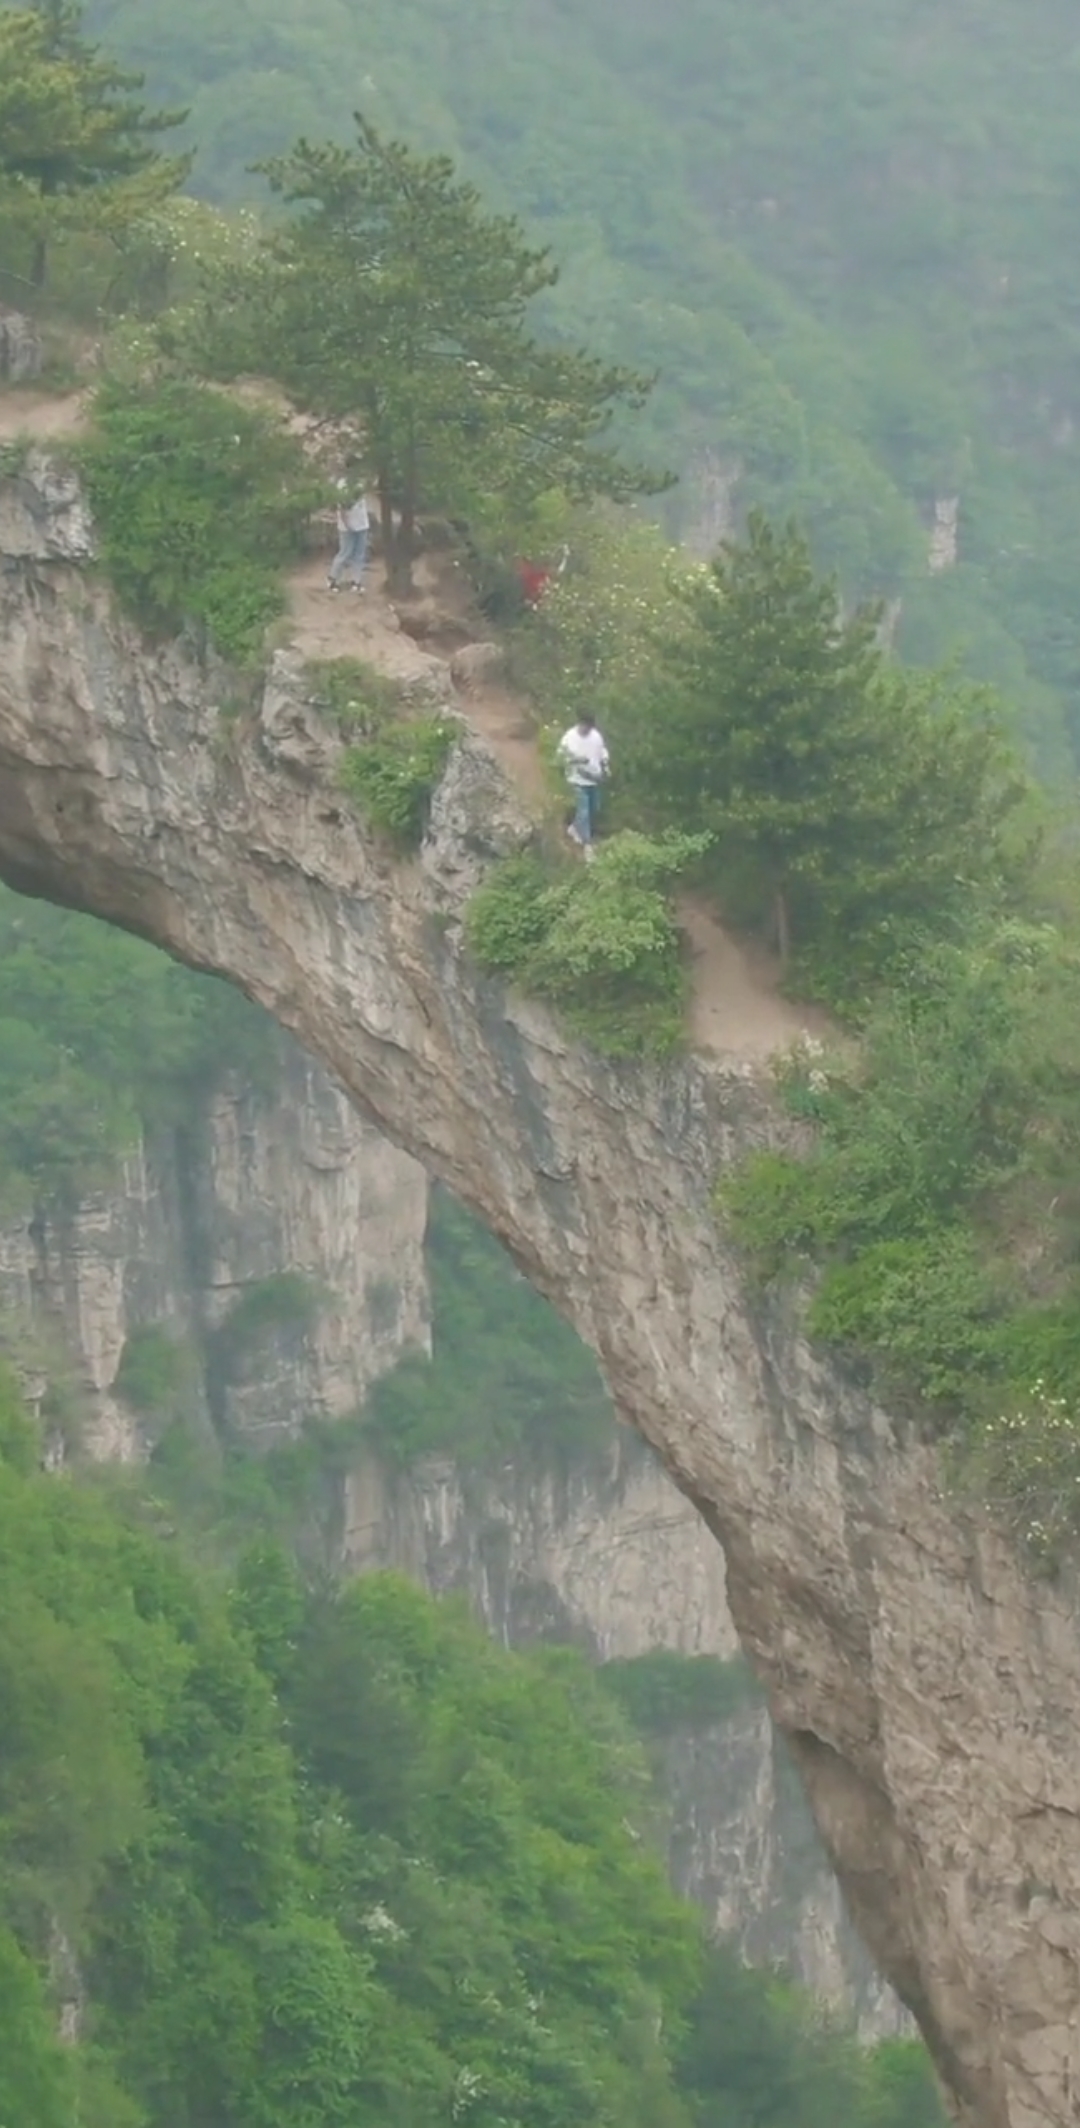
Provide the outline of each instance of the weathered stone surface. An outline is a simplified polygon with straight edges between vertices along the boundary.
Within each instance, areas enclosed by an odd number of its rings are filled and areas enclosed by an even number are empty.
[[[542,1010],[477,977],[460,948],[460,881],[444,845],[434,866],[394,864],[322,791],[274,765],[256,745],[221,746],[200,671],[174,654],[152,657],[74,572],[26,565],[0,577],[0,871],[14,885],[86,907],[157,939],[186,961],[231,976],[303,1038],[386,1131],[477,1210],[600,1354],[620,1411],[650,1440],[724,1545],[731,1612],[794,1757],[862,1937],[917,2016],[971,2128],[1064,2128],[1075,2121],[1080,2075],[1080,1970],[1074,1932],[1080,1905],[1080,1630],[1074,1590],[1032,1584],[997,1533],[940,1494],[937,1461],[802,1342],[793,1313],[753,1300],[709,1205],[712,1176],[773,1129],[767,1088],[734,1057],[660,1067],[603,1066],[566,1038]]]
[[[6,308],[0,308],[0,380],[10,384],[24,384],[37,378],[41,372],[43,357],[41,339],[32,321],[22,313]]]
[[[501,675],[505,662],[505,653],[502,645],[493,641],[470,642],[456,650],[450,660],[450,675],[455,688],[466,693],[480,682]]]
[[[177,1129],[161,1127],[123,1157],[110,1184],[69,1205],[37,1205],[0,1223],[0,1348],[10,1347],[38,1394],[50,1376],[67,1384],[86,1450],[101,1460],[133,1461],[144,1453],[155,1424],[132,1411],[114,1386],[127,1339],[151,1327],[174,1339],[185,1355],[183,1406],[188,1424],[267,1446],[297,1433],[307,1419],[339,1419],[357,1409],[369,1387],[407,1347],[426,1349],[429,1336],[424,1240],[428,1188],[423,1171],[364,1120],[327,1075],[267,1025],[276,1050],[265,1080],[255,1087],[229,1072]],[[223,1372],[214,1335],[233,1305],[256,1285],[285,1273],[308,1280],[313,1306],[304,1321],[266,1327],[254,1350]]]
[[[95,549],[90,516],[74,469],[37,446],[29,445],[17,476],[0,482],[0,556],[4,561],[19,560],[84,562],[93,559]]]

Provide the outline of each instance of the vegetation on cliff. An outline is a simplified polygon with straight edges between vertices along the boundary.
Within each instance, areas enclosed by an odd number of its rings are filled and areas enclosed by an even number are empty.
[[[751,2116],[766,2128],[822,2128],[841,2111],[854,2128],[938,2128],[937,2100],[918,2050],[886,2048],[866,2058],[816,2023],[795,1994],[703,1944],[697,1917],[668,1890],[651,1850],[644,1764],[597,1682],[566,1652],[514,1658],[496,1650],[457,1612],[386,1576],[338,1592],[305,1589],[284,1556],[264,1545],[245,1555],[227,1587],[192,1571],[148,1519],[114,1503],[107,1489],[42,1473],[35,1439],[7,1382],[0,1391],[0,1666],[5,1716],[0,1768],[0,2103],[10,2128],[290,2128],[352,2128],[367,2121],[545,2124],[635,2122],[722,2128]]]

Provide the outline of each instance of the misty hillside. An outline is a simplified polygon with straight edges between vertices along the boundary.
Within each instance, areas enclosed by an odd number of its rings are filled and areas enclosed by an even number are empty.
[[[899,649],[922,662],[961,646],[971,669],[1000,683],[1018,703],[1044,764],[1058,769],[1080,744],[1080,650],[1074,593],[1080,538],[1072,240],[1080,155],[1073,122],[1080,39],[1065,0],[771,0],[675,0],[663,7],[617,0],[366,0],[252,0],[228,12],[201,0],[177,12],[154,0],[96,0],[89,20],[162,96],[190,105],[198,187],[219,200],[254,194],[247,166],[298,135],[345,131],[355,105],[420,144],[445,148],[554,246],[565,270],[555,300],[559,322],[606,352],[663,370],[647,420],[669,463],[685,476],[671,508],[684,531],[701,515],[701,463],[740,474],[735,499],[803,517],[848,591],[903,599]],[[926,560],[935,502],[960,498],[959,566],[930,577]]]

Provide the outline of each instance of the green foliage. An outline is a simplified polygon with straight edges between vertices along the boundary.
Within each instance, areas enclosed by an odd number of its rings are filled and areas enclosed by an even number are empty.
[[[443,1191],[434,1192],[426,1248],[432,1308],[432,1356],[408,1355],[372,1389],[364,1410],[364,1433],[392,1463],[406,1464],[426,1454],[450,1455],[462,1467],[499,1467],[512,1457],[545,1469],[560,1461],[575,1466],[609,1453],[612,1437],[611,1409],[592,1355],[511,1263],[494,1239]]]
[[[83,37],[81,8],[65,0],[40,0],[38,5],[0,11],[0,218],[11,222],[24,243],[24,262],[38,287],[44,281],[49,239],[61,229],[119,232],[177,190],[190,168],[190,156],[166,161],[154,145],[159,135],[183,123],[186,112],[149,110],[132,94],[143,86],[143,75],[126,72]]]
[[[280,571],[300,550],[303,532],[318,495],[299,444],[275,420],[216,391],[168,377],[106,383],[95,399],[95,432],[80,452],[105,566],[121,598],[145,625],[163,631],[178,630],[185,621],[199,624],[222,656],[241,663],[257,655],[268,623],[284,610]]]
[[[635,1730],[642,1735],[669,1735],[678,1730],[703,1728],[720,1722],[747,1705],[758,1705],[761,1697],[753,1675],[740,1657],[727,1661],[711,1656],[686,1657],[664,1649],[654,1649],[638,1657],[605,1661],[598,1673],[601,1684],[615,1695]]]
[[[394,682],[370,665],[354,658],[341,658],[312,665],[309,670],[317,695],[341,735],[347,738],[376,738],[400,714],[402,707],[401,691]]]
[[[276,1052],[272,1025],[228,985],[193,976],[159,952],[98,922],[0,890],[0,1196],[8,1203],[68,1199],[103,1179],[117,1155],[136,1135],[141,1124],[165,1123],[188,1111],[199,1090],[224,1069],[238,1065],[257,1081]]]
[[[783,956],[794,943],[804,966],[856,995],[889,966],[917,923],[942,928],[976,890],[988,898],[1001,889],[1007,865],[1004,829],[1024,790],[983,698],[887,666],[876,641],[876,614],[841,618],[837,587],[816,577],[805,540],[792,529],[781,535],[754,516],[744,542],[725,546],[711,567],[675,581],[685,621],[665,634],[663,654],[622,717],[619,770],[645,824],[711,833],[719,879],[749,917],[773,921]]]
[[[140,1416],[149,1420],[166,1421],[182,1407],[191,1372],[191,1357],[175,1334],[160,1325],[142,1325],[129,1334],[122,1350],[113,1389]]]
[[[267,367],[301,405],[325,416],[358,416],[380,497],[384,547],[395,586],[409,581],[416,516],[421,504],[471,515],[481,496],[509,495],[515,508],[556,485],[576,494],[625,494],[664,483],[626,468],[604,438],[619,405],[642,403],[649,381],[557,343],[541,344],[529,330],[530,308],[558,278],[547,251],[530,247],[513,218],[485,213],[477,189],[459,180],[449,157],[421,157],[357,115],[354,148],[298,142],[290,154],[263,165],[273,191],[301,212],[270,235],[251,273],[213,287],[201,334],[203,358],[217,374]]]
[[[1008,1400],[973,1425],[960,1453],[959,1468],[997,1508],[1037,1564],[1046,1571],[1055,1569],[1080,1535],[1080,1430],[1076,1402],[1051,1394],[1037,1377],[1027,1396]]]
[[[452,716],[420,715],[395,683],[361,661],[344,658],[310,668],[319,698],[341,734],[349,741],[339,770],[342,787],[357,803],[370,823],[404,849],[419,847],[426,829],[432,800],[445,771],[458,729]]]
[[[361,743],[347,748],[339,770],[342,787],[356,800],[369,822],[405,848],[418,847],[426,829],[431,803],[442,777],[457,734],[456,724],[449,717],[408,715],[396,722],[385,722]]]
[[[808,1258],[822,1266],[808,1317],[814,1334],[872,1362],[884,1390],[928,1399],[951,1424],[959,1418],[1000,1501],[1011,1442],[1037,1441],[1046,1412],[1051,1440],[1065,1445],[1080,1392],[1075,1225],[1078,1081],[1073,1039],[1077,956],[1053,931],[1012,923],[921,954],[898,989],[871,1015],[857,1069],[813,1052],[789,1063],[782,1074],[788,1099],[817,1125],[803,1158],[772,1152],[756,1155],[721,1189],[721,1205],[765,1278]],[[1049,1482],[1035,1512],[1017,1459],[1018,1519],[1050,1525]],[[1062,1524],[1072,1517],[1071,1492],[1062,1462]]]
[[[483,967],[513,977],[525,988],[553,1002],[571,1027],[609,1056],[668,1052],[681,1038],[685,978],[678,933],[665,885],[682,869],[702,856],[710,838],[670,834],[655,839],[628,831],[597,847],[591,866],[567,868],[550,879],[534,858],[516,858],[503,863],[474,895],[466,917],[470,948]]]
[[[13,2128],[345,2127],[388,2118],[427,2128],[468,2115],[484,2128],[594,2128],[598,2118],[636,2128],[706,2128],[753,2102],[757,2119],[817,2128],[807,2089],[857,2128],[907,2128],[937,2115],[883,2110],[884,2096],[920,2088],[907,2063],[864,2064],[848,2042],[822,2034],[797,1996],[703,1942],[700,1918],[670,1892],[648,1836],[651,1812],[647,1767],[602,1682],[568,1649],[513,1656],[492,1646],[461,1612],[388,1575],[313,1591],[265,1536],[239,1560],[227,1591],[131,1516],[132,1491],[55,1479],[38,1468],[9,1383],[1,1389],[0,1501],[0,2102]],[[47,1976],[59,1930],[84,1992],[83,2035],[60,2047]],[[712,1711],[719,1679],[694,1665],[693,1709]]]
[[[212,1335],[212,1368],[215,1376],[232,1380],[250,1357],[269,1337],[304,1335],[310,1328],[320,1306],[320,1297],[310,1280],[298,1272],[283,1272],[247,1284],[230,1303],[229,1308]]]
[[[71,2061],[56,2032],[41,1975],[20,1948],[10,1930],[0,1925],[0,2032],[4,2043],[0,2055],[0,2119],[6,2128],[73,2128],[77,2118]]]

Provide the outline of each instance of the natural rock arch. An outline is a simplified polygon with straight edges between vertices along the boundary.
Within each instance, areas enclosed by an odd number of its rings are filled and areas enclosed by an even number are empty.
[[[487,860],[521,841],[527,827],[495,761],[467,734],[453,757],[420,859],[394,864],[362,830],[334,789],[335,745],[305,700],[302,668],[282,657],[251,716],[229,717],[210,675],[176,646],[150,650],[81,570],[90,539],[75,484],[43,459],[0,493],[0,875],[22,890],[88,910],[148,937],[191,965],[226,975],[300,1036],[383,1129],[475,1208],[599,1354],[620,1412],[651,1442],[725,1547],[732,1612],[800,1771],[858,1927],[925,2032],[964,2122],[978,2128],[1067,2128],[1080,2100],[1080,1625],[1068,1594],[1027,1582],[999,1535],[940,1494],[934,1452],[899,1440],[887,1416],[803,1343],[793,1311],[753,1298],[710,1209],[716,1171],[771,1131],[767,1081],[734,1055],[661,1067],[601,1064],[564,1038],[544,1012],[479,978],[461,949],[460,910]]]

